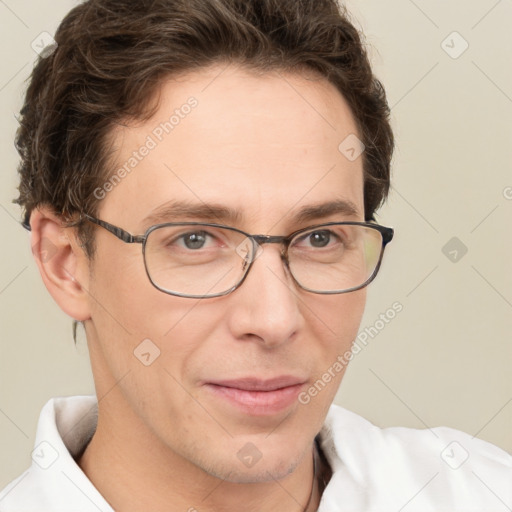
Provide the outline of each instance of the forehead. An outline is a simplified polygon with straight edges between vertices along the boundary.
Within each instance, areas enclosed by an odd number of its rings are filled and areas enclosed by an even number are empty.
[[[318,77],[276,72],[258,74],[233,66],[218,65],[163,82],[158,95],[158,108],[150,120],[116,128],[112,133],[112,172],[121,178],[113,180],[99,210],[103,217],[134,229],[142,229],[142,220],[163,204],[177,202],[200,206],[212,204],[233,210],[240,222],[257,222],[262,231],[293,217],[293,212],[314,205],[342,200],[355,206],[357,217],[364,219],[362,158],[348,159],[338,147],[348,138],[358,135],[354,118],[345,100],[332,84]]]

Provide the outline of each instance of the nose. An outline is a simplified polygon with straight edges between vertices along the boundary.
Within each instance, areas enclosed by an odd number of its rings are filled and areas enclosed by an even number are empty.
[[[259,255],[253,263],[250,270],[241,286],[229,296],[231,303],[229,323],[232,334],[238,339],[251,339],[256,340],[270,348],[290,341],[298,332],[302,324],[302,318],[299,306],[300,302],[297,288],[282,259],[279,244],[261,246]]]

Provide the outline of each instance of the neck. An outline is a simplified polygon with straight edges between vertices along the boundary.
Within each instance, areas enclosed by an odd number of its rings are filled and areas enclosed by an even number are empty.
[[[314,468],[311,446],[293,472],[283,479],[254,483],[234,483],[214,477],[166,447],[159,440],[127,406],[111,415],[104,399],[99,405],[99,418],[95,435],[78,461],[79,465],[93,484],[115,510],[126,512],[149,510],[156,512],[181,512],[185,511],[218,512],[238,510],[243,502],[245,512],[263,512],[279,510],[290,512],[317,511],[322,489],[317,484],[318,480],[313,478]],[[109,403],[124,403],[121,396],[109,396]],[[321,475],[321,467],[317,458],[317,475]]]

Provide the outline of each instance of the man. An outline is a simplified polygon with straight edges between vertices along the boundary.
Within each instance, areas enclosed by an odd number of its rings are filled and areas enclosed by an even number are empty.
[[[387,195],[393,141],[384,91],[372,73],[358,33],[332,0],[158,0],[154,1],[90,0],[71,11],[56,33],[57,48],[37,64],[26,96],[17,143],[22,159],[19,203],[23,206],[42,280],[63,311],[85,327],[97,397],[53,398],[41,412],[33,466],[0,493],[0,511],[141,511],[386,511],[491,510],[511,509],[512,458],[496,447],[453,430],[378,429],[356,415],[331,404],[344,373],[364,309],[366,287],[376,275],[393,230],[374,223],[374,214]],[[447,446],[456,459],[462,446],[469,456],[455,472],[439,456]]]

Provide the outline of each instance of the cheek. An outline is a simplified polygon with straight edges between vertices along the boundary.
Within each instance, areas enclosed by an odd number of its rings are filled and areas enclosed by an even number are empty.
[[[306,304],[304,315],[307,324],[316,334],[322,343],[322,346],[330,351],[339,349],[350,345],[355,338],[357,334],[364,311],[366,299],[366,289],[356,291],[344,294],[319,296],[319,298]]]
[[[175,298],[160,291],[152,285],[146,273],[140,245],[129,245],[121,243],[115,246],[104,244],[103,252],[97,254],[91,286],[92,305],[96,316],[95,325],[104,332],[114,332],[124,338],[129,337],[135,340],[153,336],[159,338],[163,336],[173,325],[173,313],[176,309],[174,304]]]
[[[315,366],[313,373],[316,379],[322,379],[329,382],[327,392],[322,392],[323,402],[329,402],[335,395],[339,384],[346,370],[348,363],[351,359],[350,350],[357,335],[364,310],[367,292],[363,289],[358,291],[340,295],[325,296],[315,304],[309,304],[307,308],[308,313],[305,317],[306,325],[312,340],[308,344],[307,349]],[[325,374],[330,372],[330,376]]]
[[[90,284],[92,316],[97,342],[103,353],[114,376],[118,378],[131,368],[138,368],[141,362],[135,358],[139,352],[150,353],[150,360],[157,355],[158,363],[170,371],[178,378],[183,378],[188,363],[202,342],[211,334],[212,330],[219,322],[218,315],[213,314],[207,303],[203,303],[195,299],[186,299],[163,293],[152,285],[145,271],[142,255],[135,251],[131,255],[119,254],[122,248],[116,252],[106,253],[99,255]]]
[[[320,428],[323,418],[334,399],[344,374],[352,357],[351,350],[352,344],[357,335],[364,310],[366,299],[366,289],[346,294],[321,297],[314,302],[310,303],[306,309],[308,313],[305,317],[306,323],[310,338],[307,349],[310,356],[309,360],[314,364],[311,374],[312,378],[308,386],[299,397],[299,402],[306,415],[319,421],[316,426]]]
[[[102,396],[116,385],[132,408],[140,417],[151,418],[151,423],[169,424],[169,417],[181,417],[181,421],[186,424],[190,415],[202,413],[200,409],[192,407],[194,403],[189,393],[191,368],[197,367],[195,361],[205,339],[210,335],[216,321],[198,301],[171,296],[154,288],[147,277],[142,263],[142,270],[136,258],[128,258],[121,266],[121,258],[107,258],[103,254],[95,270],[90,289],[93,308],[92,321],[94,332],[91,354],[97,374],[97,384],[104,387],[98,391]]]

